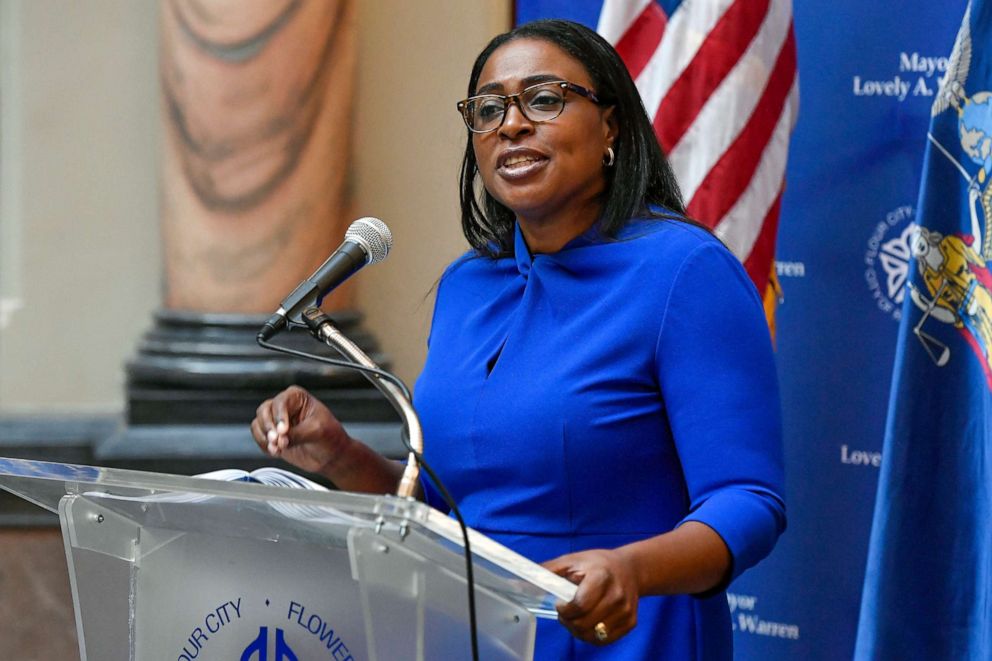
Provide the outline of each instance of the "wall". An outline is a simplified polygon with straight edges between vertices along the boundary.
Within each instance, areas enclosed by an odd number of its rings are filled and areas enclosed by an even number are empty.
[[[158,115],[156,59],[156,4],[151,1],[92,0],[82,3],[54,1],[2,0],[3,74],[0,97],[3,108],[3,131],[0,161],[2,211],[0,294],[16,309],[0,319],[0,411],[103,411],[119,409],[123,398],[123,363],[158,302],[159,262],[157,211]]]
[[[360,2],[359,84],[355,138],[355,214],[380,216],[394,231],[394,251],[387,261],[360,275],[359,300],[369,324],[393,356],[395,370],[411,385],[423,362],[433,302],[433,286],[446,264],[468,248],[460,231],[457,181],[466,132],[454,106],[464,95],[473,59],[493,35],[510,28],[511,10],[509,1],[479,3],[444,0],[423,0],[416,3],[390,2]]]

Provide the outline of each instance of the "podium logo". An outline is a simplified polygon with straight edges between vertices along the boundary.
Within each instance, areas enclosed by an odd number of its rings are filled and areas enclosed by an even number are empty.
[[[270,657],[269,634],[268,627],[262,626],[259,630],[257,638],[248,645],[241,654],[240,661],[298,661],[298,657],[285,641],[283,629],[275,628],[274,646]]]

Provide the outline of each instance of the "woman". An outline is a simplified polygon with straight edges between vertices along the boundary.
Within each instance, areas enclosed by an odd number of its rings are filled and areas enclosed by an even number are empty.
[[[777,389],[769,339],[758,296],[737,260],[708,232],[684,220],[679,193],[627,71],[614,50],[590,29],[565,21],[537,21],[496,37],[478,57],[460,110],[470,132],[461,177],[463,230],[473,250],[452,264],[440,280],[426,366],[416,385],[416,405],[424,427],[428,458],[458,502],[469,525],[579,584],[574,601],[559,605],[559,622],[539,622],[536,659],[731,658],[731,630],[724,588],[739,573],[766,555],[785,526]],[[294,387],[262,405],[251,428],[260,446],[349,490],[387,492],[394,488],[400,468],[347,436],[327,409],[304,391]],[[425,482],[425,499],[439,506],[433,486]]]

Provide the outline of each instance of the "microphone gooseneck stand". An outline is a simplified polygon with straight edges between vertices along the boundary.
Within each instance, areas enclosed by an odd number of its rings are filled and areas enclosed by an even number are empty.
[[[421,424],[412,404],[411,392],[399,378],[379,367],[365,352],[333,325],[329,317],[316,307],[308,307],[301,315],[312,335],[343,355],[348,361],[339,361],[298,351],[270,343],[271,333],[260,332],[257,338],[258,345],[268,349],[356,370],[362,373],[383,395],[401,417],[404,427],[402,440],[409,452],[408,459],[395,496],[406,499],[413,499],[418,486],[420,465],[423,466],[459,523],[464,542],[472,659],[478,661],[479,657],[473,564],[467,527],[457,506],[444,485],[422,456],[424,444]]]
[[[401,417],[410,449],[407,462],[395,495],[402,498],[413,498],[418,485],[419,473],[418,456],[422,455],[424,447],[421,424],[408,395],[394,383],[369,372],[363,372],[364,376],[380,391]],[[357,345],[332,324],[330,318],[317,308],[311,307],[304,311],[303,318],[314,335],[354,363],[369,368],[379,370],[379,366]]]

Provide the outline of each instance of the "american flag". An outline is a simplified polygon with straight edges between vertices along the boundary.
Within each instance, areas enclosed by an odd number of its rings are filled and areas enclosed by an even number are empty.
[[[518,18],[559,17],[589,22],[600,4],[595,29],[615,46],[634,78],[661,144],[676,173],[691,217],[710,226],[740,259],[765,301],[766,312],[771,324],[777,292],[774,264],[775,244],[789,140],[798,112],[798,86],[791,0],[595,0],[591,2],[518,1]]]

